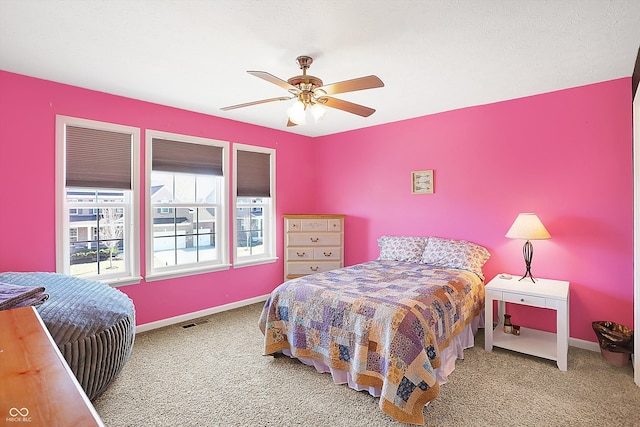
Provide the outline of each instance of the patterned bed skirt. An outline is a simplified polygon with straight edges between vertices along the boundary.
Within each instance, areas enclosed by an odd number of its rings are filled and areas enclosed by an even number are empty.
[[[435,369],[439,385],[445,384],[448,380],[448,376],[455,370],[455,361],[464,359],[464,350],[473,347],[475,340],[474,338],[478,328],[484,325],[484,311],[481,311],[465,328],[461,333],[457,335],[445,349],[441,350],[440,355],[442,363],[440,367]],[[358,391],[366,391],[374,397],[380,397],[381,393],[381,389],[358,384],[353,378],[351,374],[347,371],[330,368],[319,360],[308,358],[297,358],[291,355],[290,349],[283,349],[282,354],[299,360],[303,363],[310,366],[314,366],[317,371],[321,373],[331,373],[334,384],[346,384],[351,388]]]

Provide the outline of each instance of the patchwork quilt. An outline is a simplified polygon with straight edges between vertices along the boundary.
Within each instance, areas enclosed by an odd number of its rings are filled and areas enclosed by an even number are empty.
[[[381,389],[380,406],[383,411],[399,421],[424,425],[423,406],[438,395],[439,387],[434,370],[440,366],[440,352],[484,307],[484,283],[476,274],[465,270],[439,268],[423,264],[376,260],[336,270],[303,277],[285,282],[274,290],[265,304],[258,324],[265,336],[264,354],[272,354],[288,348],[294,357],[318,359],[331,368],[348,371],[359,385]]]

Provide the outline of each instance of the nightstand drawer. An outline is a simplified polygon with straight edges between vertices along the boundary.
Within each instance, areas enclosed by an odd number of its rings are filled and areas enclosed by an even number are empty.
[[[502,300],[506,302],[516,303],[525,305],[538,307],[545,308],[547,307],[546,302],[546,298],[508,292],[503,292]]]

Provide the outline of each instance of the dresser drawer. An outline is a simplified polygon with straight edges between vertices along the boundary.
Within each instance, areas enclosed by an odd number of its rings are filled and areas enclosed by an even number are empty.
[[[328,219],[301,219],[301,231],[328,231]]]
[[[328,219],[328,231],[335,232],[341,232],[342,230],[342,220],[340,219]]]
[[[310,260],[314,259],[314,248],[304,247],[299,247],[295,248],[287,248],[287,259],[290,261],[297,261]]]
[[[313,256],[315,260],[341,260],[341,252],[339,247],[329,247],[327,248],[315,248],[313,252]]]
[[[341,234],[335,233],[289,233],[287,236],[287,246],[341,246],[342,243],[341,238]]]
[[[291,275],[305,275],[323,272],[339,268],[341,267],[341,262],[337,261],[319,262],[290,262],[288,272]]]
[[[504,291],[502,297],[503,301],[508,302],[514,303],[523,304],[530,306],[545,308],[547,307],[546,298],[542,297],[526,295],[508,292]]]
[[[301,231],[301,220],[299,219],[287,219],[286,222],[286,230],[289,232],[297,232]]]
[[[341,260],[341,254],[340,247],[327,247],[323,248],[301,247],[287,248],[287,258],[289,261],[322,260],[330,261],[335,260]]]

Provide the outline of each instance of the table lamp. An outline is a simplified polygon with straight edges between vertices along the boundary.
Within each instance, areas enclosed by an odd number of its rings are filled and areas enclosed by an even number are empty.
[[[523,254],[526,266],[526,271],[523,277],[518,280],[521,280],[528,276],[534,282],[536,281],[531,272],[531,263],[533,255],[533,246],[530,240],[536,240],[549,239],[551,236],[535,213],[520,213],[506,234],[506,238],[518,239],[522,239],[526,240],[523,249]]]

